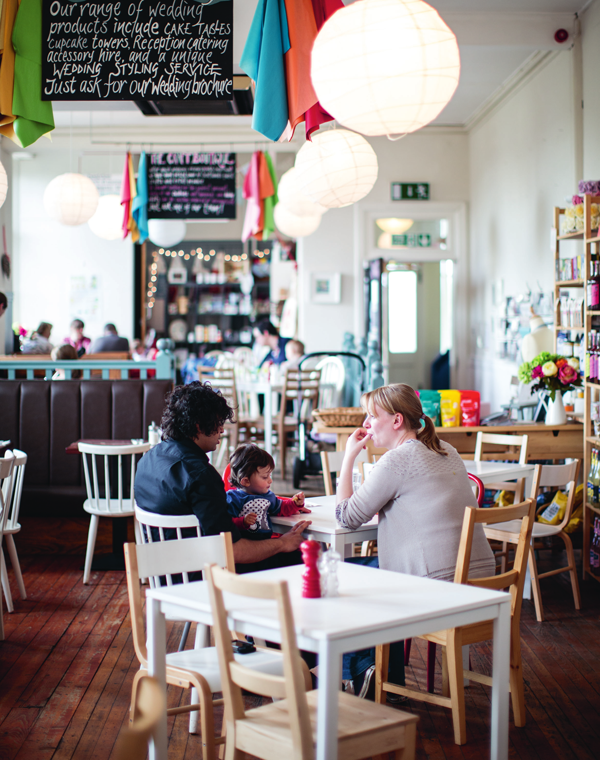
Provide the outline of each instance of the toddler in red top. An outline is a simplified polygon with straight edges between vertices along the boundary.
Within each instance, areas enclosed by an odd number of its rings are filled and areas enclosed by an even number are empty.
[[[290,498],[279,498],[270,490],[274,461],[270,454],[254,444],[243,444],[236,449],[230,460],[229,482],[233,488],[226,493],[229,511],[237,527],[245,532],[248,537],[259,539],[278,537],[274,532],[270,517],[274,515],[287,516],[311,511],[304,506],[305,496],[301,491]]]

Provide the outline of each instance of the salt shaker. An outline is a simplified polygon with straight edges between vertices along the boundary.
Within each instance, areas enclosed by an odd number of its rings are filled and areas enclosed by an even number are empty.
[[[148,441],[151,446],[154,446],[158,444],[160,439],[159,431],[158,427],[153,420],[151,424],[148,428]]]
[[[326,597],[335,597],[339,596],[339,589],[338,566],[342,556],[331,547],[326,553],[326,559],[327,571],[326,575],[327,583]]]

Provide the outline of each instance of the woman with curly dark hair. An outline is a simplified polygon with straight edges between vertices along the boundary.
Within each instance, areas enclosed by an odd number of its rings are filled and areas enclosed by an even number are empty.
[[[226,423],[234,418],[234,412],[220,392],[212,389],[209,383],[194,382],[188,385],[176,387],[167,397],[162,420],[162,441],[143,456],[138,465],[135,481],[135,496],[137,504],[147,511],[169,515],[195,514],[199,521],[203,535],[217,535],[221,532],[232,532],[233,550],[238,572],[247,572],[290,564],[290,552],[299,559],[298,548],[303,539],[302,532],[307,526],[306,522],[299,523],[293,530],[279,538],[254,541],[242,537],[228,512],[224,484],[219,474],[209,461],[207,454],[217,449]]]

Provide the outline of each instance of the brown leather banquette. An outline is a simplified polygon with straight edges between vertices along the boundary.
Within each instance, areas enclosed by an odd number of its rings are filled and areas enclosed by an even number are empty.
[[[172,389],[171,380],[73,380],[55,381],[33,380],[0,380],[0,439],[10,439],[11,445],[27,453],[28,457],[22,501],[22,515],[65,516],[80,515],[86,495],[80,455],[65,454],[65,447],[79,439],[112,439],[147,438],[148,425],[153,421],[160,422],[166,393]]]

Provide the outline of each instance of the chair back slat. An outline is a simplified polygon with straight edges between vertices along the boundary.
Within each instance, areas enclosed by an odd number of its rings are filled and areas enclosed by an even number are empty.
[[[0,550],[1,548],[3,534],[8,512],[8,503],[5,498],[5,489],[7,494],[12,493],[14,457],[13,451],[7,450],[3,458],[0,458],[0,507],[1,511],[0,516]]]
[[[27,455],[23,452],[19,450],[13,449],[13,468],[10,479],[6,479],[2,489],[7,488],[4,493],[7,510],[7,516],[5,525],[5,529],[13,531],[18,529],[18,524],[20,507],[23,487],[25,467],[27,462]]]
[[[139,456],[149,450],[151,444],[147,443],[115,446],[107,444],[103,445],[80,443],[78,447],[83,459],[84,475],[88,500],[93,509],[100,514],[130,514],[133,508],[133,492],[136,466]],[[128,496],[125,496],[125,477],[129,477]]]
[[[481,431],[477,433],[474,457],[474,461],[482,461],[483,455],[483,445],[488,444],[494,446],[504,446],[509,451],[498,452],[498,460],[509,459],[514,462],[514,456],[510,456],[511,450],[519,447],[519,453],[518,460],[519,464],[526,464],[528,453],[528,435],[520,435],[484,433]]]

